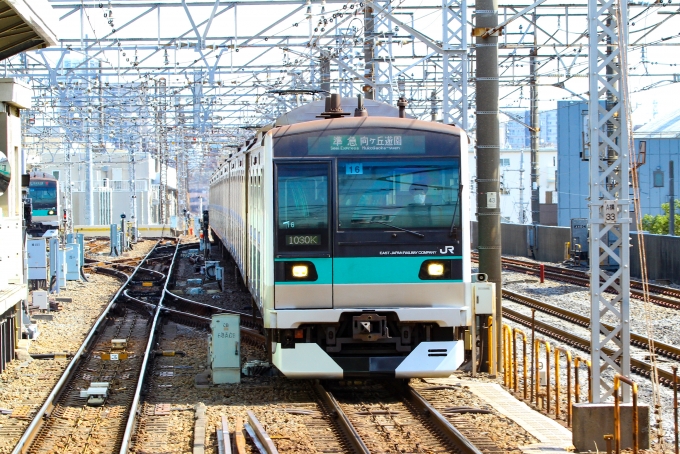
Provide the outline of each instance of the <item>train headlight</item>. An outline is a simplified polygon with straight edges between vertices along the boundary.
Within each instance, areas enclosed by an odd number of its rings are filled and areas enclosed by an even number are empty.
[[[444,265],[440,263],[430,263],[427,268],[427,271],[430,276],[442,276],[444,273]]]
[[[292,276],[296,278],[305,278],[309,275],[309,270],[307,265],[296,265],[292,267]]]
[[[55,211],[53,210],[49,210],[48,213],[48,215],[54,215],[55,213]]]

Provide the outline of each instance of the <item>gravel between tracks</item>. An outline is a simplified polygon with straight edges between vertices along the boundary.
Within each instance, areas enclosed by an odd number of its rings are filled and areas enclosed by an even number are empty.
[[[503,271],[503,285],[506,289],[527,295],[559,307],[566,308],[581,315],[590,316],[590,290],[586,288],[562,282],[547,280],[541,285],[538,279],[522,273]],[[649,304],[648,308],[653,328],[653,338],[672,345],[680,345],[680,331],[676,328],[680,322],[680,310]],[[669,388],[660,387],[659,391],[662,410],[663,427],[666,443],[672,442],[673,395]],[[631,297],[630,301],[631,323],[631,331],[643,335],[647,335],[644,303]],[[585,338],[589,335],[589,331],[536,310],[537,319],[574,332]],[[651,381],[638,375],[632,375],[633,380],[638,383],[640,403],[649,405],[653,410],[653,394]],[[529,315],[531,310],[519,304],[504,300],[504,306]],[[589,359],[591,355],[551,339],[551,345],[558,345]],[[561,361],[561,383],[566,390],[566,369],[565,362]],[[659,366],[670,370],[670,364],[679,364],[659,357]],[[644,360],[644,351],[633,348],[630,352],[639,359]],[[657,425],[654,416],[650,413],[650,426],[655,432]],[[531,329],[506,321],[512,327],[516,326],[528,333]],[[586,397],[586,386],[582,386],[582,398]],[[655,442],[654,432],[650,432],[650,441]],[[612,319],[607,315],[603,321],[612,323]],[[563,393],[563,408],[566,408],[566,397]],[[532,355],[532,347],[528,346],[528,355]],[[607,377],[609,382],[613,381],[613,375]],[[582,372],[582,381],[585,381],[585,372]],[[538,338],[548,338],[538,334]],[[656,443],[653,448],[658,449]]]
[[[38,339],[30,341],[29,354],[76,352],[96,319],[121,285],[121,281],[109,276],[92,274],[88,283],[69,282],[66,290],[62,291],[58,296],[74,298],[71,303],[63,303],[62,311],[52,312],[53,321],[38,320],[39,334]],[[68,360],[32,360],[24,353],[22,357],[12,362],[0,377],[0,408],[14,410],[24,406],[30,406],[32,416],[40,407],[49,394],[68,364]],[[20,420],[0,413],[0,453],[10,453],[22,434],[2,432],[2,428],[17,427],[27,427],[30,422],[30,418]]]
[[[113,256],[109,255],[110,250],[109,241],[107,240],[97,240],[95,249],[99,249],[99,252],[91,253],[86,253],[89,258],[105,261],[114,259],[127,258],[144,258],[157,242],[157,239],[152,239],[140,239],[137,243],[133,244],[133,249],[125,252],[118,256]]]
[[[161,341],[163,349],[174,349],[188,352],[186,357],[160,357],[156,358],[154,373],[149,383],[144,415],[139,427],[149,426],[156,417],[156,424],[166,428],[169,424],[157,421],[158,417],[152,416],[157,405],[166,403],[171,412],[160,419],[169,417],[174,431],[166,435],[167,443],[158,443],[165,436],[145,431],[137,435],[136,449],[146,452],[178,452],[191,450],[194,409],[199,402],[206,405],[206,454],[217,453],[215,429],[221,422],[221,415],[226,416],[232,431],[238,418],[246,420],[246,410],[253,410],[281,452],[298,453],[313,453],[322,451],[307,426],[311,418],[318,418],[318,414],[310,415],[291,414],[285,410],[292,408],[313,408],[316,403],[307,381],[291,380],[281,377],[243,377],[241,384],[213,386],[201,389],[194,386],[194,376],[207,368],[208,332],[200,330],[178,326],[168,330],[173,334]],[[211,259],[219,260],[226,271],[227,284],[224,293],[213,285],[211,294],[184,297],[228,309],[241,311],[250,309],[250,296],[241,288],[235,289],[233,262],[223,259],[214,247]],[[505,417],[495,413],[491,415],[470,415],[478,424],[483,425],[506,452],[519,452],[518,447],[537,442],[526,431]],[[454,406],[487,406],[467,389],[442,391]],[[178,289],[190,278],[202,277],[185,257],[180,262],[176,272]],[[242,364],[251,359],[266,359],[262,349],[242,344]]]
[[[51,321],[37,320],[38,329],[40,334],[37,339],[29,341],[28,354],[69,353],[77,351],[95,321],[122,284],[120,280],[110,276],[92,273],[88,278],[89,282],[71,281],[57,296],[73,298],[71,303],[62,303],[62,310],[49,313],[54,317]],[[6,414],[0,414],[0,454],[10,453],[21,436],[24,428],[28,426],[33,414],[39,409],[69,363],[67,359],[37,360],[31,359],[24,350],[20,357],[9,364],[7,368],[0,377],[0,408],[10,410],[19,410],[24,406],[29,411],[28,417],[19,419]],[[143,257],[155,246],[156,240],[146,240],[135,245],[135,250],[125,253],[127,257]],[[102,260],[112,258],[103,255]]]

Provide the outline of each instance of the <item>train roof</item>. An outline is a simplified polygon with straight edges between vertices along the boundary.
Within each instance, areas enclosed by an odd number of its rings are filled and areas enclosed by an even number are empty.
[[[57,181],[57,178],[53,175],[52,174],[41,171],[32,171],[31,170],[30,175],[31,180],[52,180]]]
[[[273,133],[274,138],[292,134],[299,134],[323,130],[347,129],[370,128],[400,128],[448,134],[461,135],[462,129],[456,126],[448,125],[435,122],[424,121],[411,118],[400,118],[376,116],[371,116],[367,117],[351,117],[332,119],[328,120],[324,119],[315,121],[310,121],[281,127],[276,129]]]
[[[294,109],[282,115],[276,119],[274,126],[283,126],[318,120],[318,115],[325,111],[325,99],[314,101]],[[368,112],[369,116],[389,117],[398,118],[399,112],[397,107],[378,101],[367,99],[363,99],[364,106]],[[341,98],[341,104],[344,109],[352,114],[358,103],[357,98]]]

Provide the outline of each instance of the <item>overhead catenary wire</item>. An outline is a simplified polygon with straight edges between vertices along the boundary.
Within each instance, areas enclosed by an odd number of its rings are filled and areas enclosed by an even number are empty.
[[[620,27],[617,36],[618,42],[621,73],[620,78],[620,89],[626,114],[626,123],[620,126],[626,128],[628,141],[625,145],[628,149],[630,160],[629,158],[633,183],[635,215],[643,294],[643,303],[646,331],[652,374],[651,373],[653,410],[657,420],[657,428],[658,434],[657,438],[661,451],[665,452],[664,446],[663,427],[661,415],[661,401],[658,366],[654,338],[654,326],[651,314],[652,310],[649,295],[649,279],[647,267],[646,254],[642,224],[642,215],[640,206],[639,193],[640,188],[636,163],[636,156],[634,142],[632,116],[632,109],[630,103],[628,82],[629,78],[627,56],[628,46],[626,34],[621,31],[621,23],[623,25],[622,8],[628,8],[624,0],[617,0],[616,19]],[[627,240],[621,247],[628,247]],[[629,188],[619,188],[624,191]]]

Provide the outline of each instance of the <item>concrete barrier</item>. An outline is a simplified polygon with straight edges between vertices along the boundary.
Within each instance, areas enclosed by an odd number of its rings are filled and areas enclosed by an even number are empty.
[[[643,234],[644,240],[647,269],[647,273],[650,280],[657,280],[661,279],[668,280],[676,284],[680,283],[680,237],[673,237],[666,235],[647,234]],[[630,256],[631,276],[639,278],[641,277],[640,253],[639,248],[638,235],[634,233],[631,236],[631,251]]]
[[[546,226],[539,225],[536,229],[536,236],[537,248],[535,252],[536,260],[551,262],[562,262],[564,259],[564,244],[570,240],[570,228],[566,227]]]

